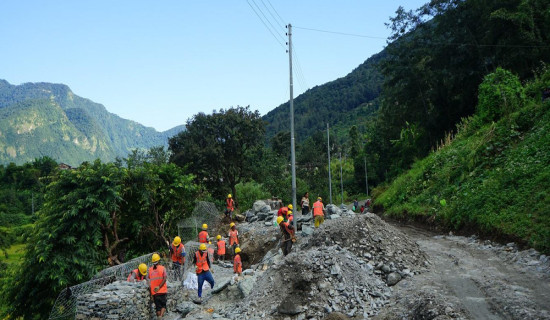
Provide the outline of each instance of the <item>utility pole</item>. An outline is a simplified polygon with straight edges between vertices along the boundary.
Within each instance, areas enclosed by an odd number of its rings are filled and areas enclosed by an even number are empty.
[[[330,204],[332,204],[332,195],[331,176],[331,167],[330,148],[330,140],[329,129],[329,125],[327,122],[327,146],[328,162],[328,166],[329,184],[329,196]]]
[[[343,193],[343,176],[342,165],[342,161],[341,152],[339,153],[340,163],[340,170],[341,186],[341,204],[343,204],[343,198],[344,200]]]
[[[292,57],[292,42],[291,38],[292,34],[292,27],[290,23],[287,25],[288,31],[287,35],[289,40],[288,43],[289,62],[290,84],[290,98],[289,102],[290,106],[290,120],[291,142],[291,161],[292,183],[292,202],[293,208],[297,209],[296,198],[296,179],[295,156],[295,147],[294,124],[294,118],[293,95],[293,80]],[[295,225],[293,229],[296,229]]]
[[[365,175],[366,187],[366,191],[367,197],[369,196],[368,183],[368,179],[367,168],[366,155],[364,159],[365,167]]]

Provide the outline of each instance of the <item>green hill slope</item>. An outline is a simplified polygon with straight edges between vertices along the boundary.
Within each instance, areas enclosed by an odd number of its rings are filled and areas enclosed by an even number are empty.
[[[302,141],[317,131],[326,130],[326,123],[343,127],[346,134],[349,127],[353,125],[363,126],[366,119],[372,116],[377,109],[378,104],[376,100],[380,93],[383,78],[376,67],[384,55],[384,52],[374,55],[344,77],[312,88],[294,99],[296,139]],[[289,131],[289,102],[283,104],[266,114],[263,118],[268,123],[266,129],[266,137],[268,142],[276,133],[283,131]]]
[[[545,84],[531,85],[531,90],[536,96],[526,106],[495,122],[483,120],[483,113],[478,113],[458,126],[458,133],[453,141],[414,164],[411,169],[394,180],[391,184],[378,188],[375,193],[376,199],[375,204],[384,208],[385,214],[399,218],[413,219],[442,226],[449,229],[480,232],[490,237],[518,241],[548,253],[550,252],[550,99],[541,104],[540,95],[541,88],[550,86],[550,72],[546,72]],[[492,103],[491,110],[505,109],[507,99],[501,106]]]
[[[104,106],[76,95],[66,85],[46,83],[26,83],[18,86],[12,85],[4,80],[0,80],[0,131],[5,132],[0,138],[0,163],[14,162],[20,164],[42,156],[49,156],[59,161],[75,165],[98,158],[108,162],[116,157],[125,157],[134,148],[150,148],[156,146],[167,146],[167,138],[184,129],[182,125],[164,132],[158,132],[154,129],[120,117],[107,111]],[[20,130],[14,130],[15,126],[19,126]]]

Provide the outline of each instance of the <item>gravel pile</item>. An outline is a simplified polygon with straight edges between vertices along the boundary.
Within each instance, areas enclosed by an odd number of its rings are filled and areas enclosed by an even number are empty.
[[[328,220],[316,230],[313,235],[300,245],[302,251],[327,246],[338,245],[352,252],[357,260],[366,264],[374,269],[374,273],[378,275],[391,286],[396,284],[401,278],[424,272],[428,265],[425,254],[421,251],[416,243],[412,241],[401,232],[394,228],[372,213],[354,215],[344,219]]]

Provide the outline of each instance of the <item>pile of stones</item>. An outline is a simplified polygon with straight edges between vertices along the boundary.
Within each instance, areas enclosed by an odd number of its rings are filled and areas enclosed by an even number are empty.
[[[269,204],[263,200],[258,200],[254,203],[253,207],[244,213],[245,221],[249,222],[264,221],[266,225],[272,225],[273,221],[273,217],[276,216],[277,209],[272,209],[273,206]]]
[[[154,306],[150,298],[149,290],[146,281],[132,283],[125,281],[116,281],[91,293],[81,295],[78,299],[76,305],[76,312],[75,319],[156,319]],[[184,292],[181,287],[181,283],[167,282],[168,290],[167,310],[175,310],[179,299],[181,301]]]

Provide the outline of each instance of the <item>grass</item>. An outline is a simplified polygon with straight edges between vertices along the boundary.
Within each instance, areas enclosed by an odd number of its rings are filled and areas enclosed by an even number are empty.
[[[546,253],[550,253],[550,101],[543,105],[532,103],[528,106],[495,123],[484,124],[475,116],[465,121],[453,141],[447,141],[443,147],[413,165],[411,169],[390,183],[375,190],[375,204],[383,206],[386,214],[398,218],[406,218],[441,226],[447,229],[481,233],[489,237],[515,241],[535,248]]]
[[[25,244],[15,244],[6,250],[8,258],[3,254],[4,253],[0,254],[0,262],[5,263],[10,266],[15,266],[21,264],[25,251]]]

